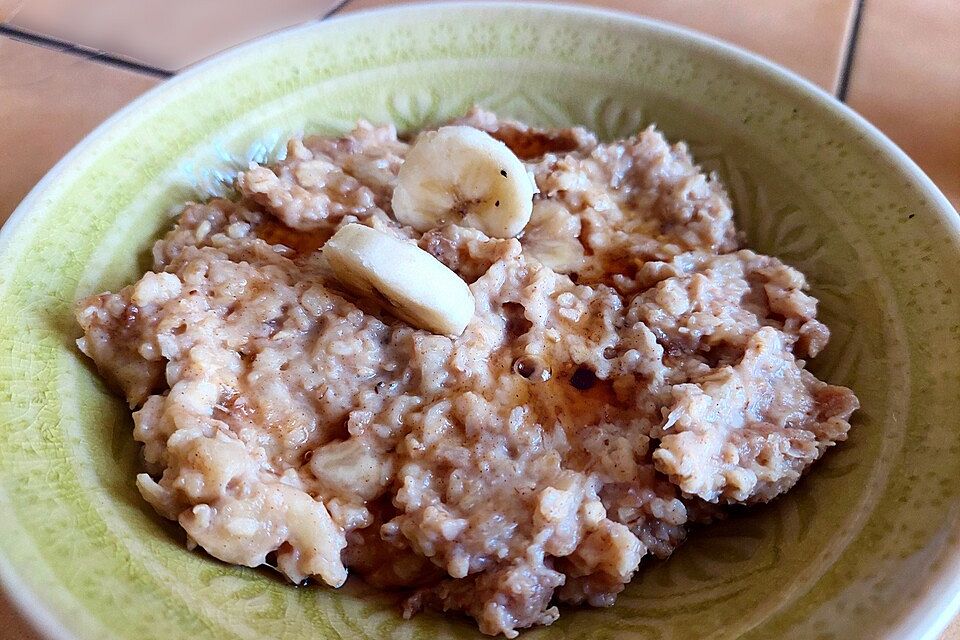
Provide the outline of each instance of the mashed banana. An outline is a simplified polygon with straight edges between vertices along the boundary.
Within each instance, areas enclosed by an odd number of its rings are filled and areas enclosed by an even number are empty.
[[[537,181],[531,219],[519,239],[490,238],[475,229],[448,222],[421,233],[394,221],[390,202],[408,146],[390,126],[359,125],[348,137],[292,139],[284,161],[251,168],[237,177],[239,199],[186,204],[174,228],[154,246],[154,270],[120,291],[79,301],[80,347],[134,407],[134,436],[142,445],[147,470],[136,479],[142,495],[162,516],[180,522],[190,543],[231,564],[274,566],[295,583],[314,577],[336,588],[353,572],[376,586],[407,589],[406,616],[428,606],[474,616],[483,632],[515,637],[518,629],[557,620],[557,602],[610,606],[648,554],[664,559],[683,540],[688,524],[709,519],[725,504],[765,502],[788,490],[827,448],[845,439],[857,400],[850,390],[821,382],[803,367],[829,340],[802,274],[774,258],[739,249],[729,200],[716,180],[695,167],[683,143],[671,146],[654,129],[609,144],[582,129],[538,130],[475,109],[455,123],[482,129],[509,146]],[[341,286],[318,249],[338,228],[360,223],[422,248],[467,282],[476,306],[463,334],[452,337],[417,329]]]

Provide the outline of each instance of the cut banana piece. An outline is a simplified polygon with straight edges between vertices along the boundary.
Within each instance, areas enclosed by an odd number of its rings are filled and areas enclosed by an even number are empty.
[[[558,273],[572,273],[583,267],[585,260],[585,252],[579,238],[581,234],[581,221],[559,202],[552,200],[539,200],[534,207],[530,221],[521,240],[525,251],[536,258],[546,266]]]
[[[524,165],[506,145],[480,130],[466,126],[448,126],[421,135],[408,153],[400,169],[392,200],[392,207],[397,220],[422,232],[451,222],[475,228],[492,237],[509,238],[521,232],[530,219],[536,184]]]
[[[422,249],[389,234],[354,222],[342,227],[324,245],[322,252],[336,278],[347,288],[360,295],[377,300],[399,318],[416,327],[440,334],[459,336],[474,315],[475,302],[467,285],[458,275]]]

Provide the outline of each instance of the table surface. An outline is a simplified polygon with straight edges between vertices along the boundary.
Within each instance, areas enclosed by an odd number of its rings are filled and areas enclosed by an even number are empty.
[[[285,0],[281,7],[258,0],[95,0],[0,0],[0,168],[0,224],[53,164],[95,126],[126,103],[184,67],[229,46],[292,24],[401,2],[397,0]],[[960,209],[960,1],[944,0],[587,0],[585,4],[636,13],[681,24],[716,36],[759,53],[798,72],[851,106],[880,128],[916,160],[953,203]],[[41,640],[0,595],[0,639]],[[940,640],[960,640],[960,618],[948,628]],[[216,33],[206,26],[216,21]]]

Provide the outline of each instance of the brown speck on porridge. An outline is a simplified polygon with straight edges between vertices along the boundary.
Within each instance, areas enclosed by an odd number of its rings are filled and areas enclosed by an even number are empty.
[[[608,144],[582,128],[538,130],[475,108],[450,125],[402,142],[393,127],[362,123],[342,138],[308,137],[290,140],[285,160],[239,173],[236,199],[186,204],[175,225],[153,248],[153,270],[117,293],[104,293],[79,301],[80,347],[129,401],[146,468],[135,480],[146,502],[185,530],[189,543],[226,562],[255,567],[269,562],[296,584],[311,578],[338,588],[351,573],[378,587],[406,590],[405,617],[427,607],[471,615],[484,633],[515,638],[519,629],[556,621],[559,604],[611,605],[648,555],[664,559],[682,542],[690,525],[719,516],[726,505],[764,503],[789,490],[828,448],[845,439],[858,402],[851,390],[822,382],[804,367],[829,341],[802,273],[773,258],[741,248],[729,200],[718,180],[698,169],[683,143],[671,145],[653,128]]]

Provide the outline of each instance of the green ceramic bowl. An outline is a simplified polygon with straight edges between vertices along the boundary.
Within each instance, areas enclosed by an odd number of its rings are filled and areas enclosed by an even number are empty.
[[[269,155],[291,132],[342,132],[360,117],[409,129],[441,121],[474,103],[541,125],[583,124],[607,138],[625,136],[654,121],[672,138],[689,140],[699,162],[723,176],[751,246],[778,256],[807,272],[835,338],[813,366],[821,377],[854,388],[862,401],[850,440],[832,451],[788,497],[694,534],[669,562],[648,562],[613,608],[566,610],[554,626],[527,632],[524,638],[784,638],[933,638],[959,607],[960,578],[960,223],[946,200],[909,159],[871,126],[810,84],[752,55],[677,28],[615,13],[540,5],[457,4],[414,7],[344,17],[283,32],[204,62],[147,94],[97,130],[41,182],[2,231],[0,271],[0,498],[0,564],[7,589],[34,621],[53,637],[90,639],[389,638],[479,637],[469,622],[432,613],[401,622],[393,598],[353,584],[340,590],[290,587],[264,572],[233,567],[185,550],[182,535],[155,516],[133,487],[137,457],[128,410],[104,386],[74,347],[73,300],[127,283],[143,270],[150,242],[170,224],[172,206],[220,189],[238,164]]]

